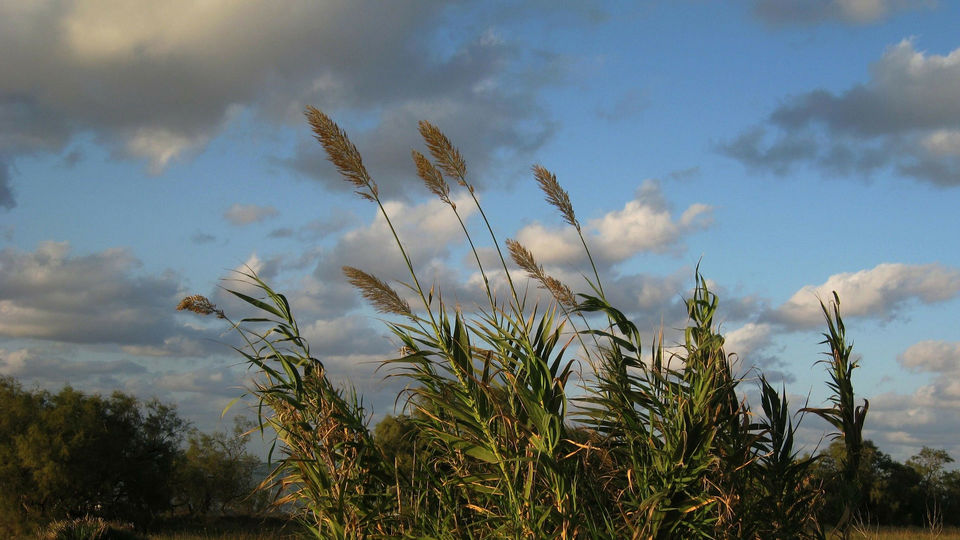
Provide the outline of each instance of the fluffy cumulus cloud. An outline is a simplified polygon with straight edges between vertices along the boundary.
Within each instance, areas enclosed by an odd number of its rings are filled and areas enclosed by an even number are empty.
[[[954,375],[960,373],[960,342],[932,341],[923,341],[912,345],[897,358],[901,365],[910,370]]]
[[[678,215],[673,213],[664,199],[659,181],[646,179],[637,191],[634,199],[626,202],[622,209],[612,211],[585,224],[584,231],[594,257],[607,266],[624,261],[637,254],[645,252],[661,253],[674,252],[682,248],[681,242],[684,235],[709,226],[712,221],[712,207],[695,202]],[[541,264],[578,265],[586,262],[582,246],[575,230],[570,227],[552,228],[534,222],[517,232],[517,240],[533,253]]]
[[[736,354],[737,366],[741,373],[745,373],[752,368],[759,368],[769,381],[778,381],[793,382],[796,378],[794,374],[786,370],[785,361],[778,355],[783,352],[783,347],[777,345],[775,339],[778,330],[773,324],[750,322],[734,330],[724,333],[725,340],[724,351],[729,354]]]
[[[252,204],[248,205],[240,204],[232,204],[224,213],[224,218],[232,224],[240,226],[260,222],[276,216],[278,212],[276,208],[272,206],[263,206]]]
[[[538,53],[536,73],[525,60],[525,49],[506,42],[486,25],[497,25],[496,6],[464,6],[432,1],[376,2],[371,0],[282,4],[179,0],[130,4],[116,0],[14,1],[0,3],[0,94],[0,207],[14,205],[10,176],[11,162],[24,153],[63,150],[76,134],[85,133],[117,155],[144,161],[155,174],[174,161],[201,149],[239,114],[251,113],[263,121],[302,122],[300,114],[307,103],[332,111],[376,111],[359,138],[364,147],[378,149],[374,170],[407,164],[417,119],[428,118],[451,130],[454,139],[471,141],[464,151],[481,163],[498,150],[513,149],[521,152],[537,147],[553,128],[535,99],[537,89],[555,79],[558,64]],[[306,146],[289,161],[293,166],[326,180],[333,176],[319,162],[314,144]],[[456,38],[436,35],[436,28],[452,19],[464,22]],[[524,77],[511,77],[516,69],[523,69]]]
[[[199,351],[199,338],[206,336],[203,332],[182,327],[177,323],[174,308],[183,295],[178,278],[170,273],[158,275],[138,275],[139,261],[124,249],[111,249],[87,255],[72,255],[68,243],[44,242],[34,252],[24,252],[10,247],[0,251],[0,338],[29,338],[54,342],[89,343],[110,343],[125,346],[149,347],[157,354],[165,345],[193,355]]]
[[[898,356],[899,363],[908,370],[933,374],[930,382],[921,386],[911,393],[888,392],[872,398],[868,420],[869,436],[875,440],[884,448],[898,448],[905,457],[914,454],[923,446],[947,449],[951,455],[960,455],[960,445],[954,436],[960,429],[960,342],[924,341],[912,345]]]
[[[835,290],[840,297],[844,316],[851,317],[868,317],[886,319],[896,316],[900,309],[912,302],[919,302],[928,304],[950,300],[960,294],[960,270],[938,264],[914,265],[884,263],[871,269],[831,275],[822,285],[807,285],[800,289],[783,304],[765,315],[765,319],[793,328],[806,328],[818,326],[823,319],[820,303],[821,298],[824,302],[832,301],[832,294]]]
[[[877,22],[898,11],[933,7],[937,3],[933,0],[753,0],[753,10],[756,16],[768,24],[779,25],[812,24],[833,21],[854,24],[864,24]]]
[[[769,116],[764,124],[753,127],[721,146],[721,151],[749,166],[784,175],[800,164],[812,165],[832,175],[868,176],[878,171],[891,170],[899,175],[945,187],[960,186],[960,48],[942,56],[917,50],[913,40],[905,40],[888,49],[872,67],[870,80],[839,93],[819,89],[789,99]]]
[[[332,309],[345,307],[336,303],[338,298],[343,300],[338,291],[349,287],[342,275],[341,266],[347,265],[359,268],[384,280],[408,280],[408,270],[388,225],[382,214],[377,213],[368,224],[350,230],[344,233],[333,247],[323,253],[310,279],[310,287],[322,295],[329,294],[328,300]],[[429,288],[430,280],[438,279],[446,267],[440,264],[450,256],[452,247],[463,242],[463,233],[457,218],[446,204],[436,199],[419,204],[411,204],[400,201],[385,201],[384,207],[403,242],[408,255]],[[461,193],[453,198],[461,216],[467,221],[477,210],[469,196]]]

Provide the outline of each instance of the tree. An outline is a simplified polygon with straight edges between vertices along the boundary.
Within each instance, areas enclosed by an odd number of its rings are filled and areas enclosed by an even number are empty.
[[[920,475],[923,483],[930,491],[939,491],[943,489],[944,469],[945,465],[954,461],[945,450],[941,450],[934,449],[924,446],[918,454],[909,458],[906,464]]]
[[[384,458],[395,463],[398,474],[408,480],[413,473],[416,447],[416,427],[410,416],[403,415],[397,416],[387,415],[375,426],[374,437],[376,443],[384,454]]]
[[[173,493],[173,474],[179,457],[183,433],[187,424],[172,407],[153,401],[143,404],[134,397],[117,392],[107,398],[97,395],[86,395],[67,386],[55,394],[40,390],[27,392],[13,379],[0,379],[0,410],[5,411],[0,426],[0,505],[0,529],[17,530],[49,520],[91,515],[144,523],[169,508]]]
[[[25,433],[38,416],[41,401],[37,395],[24,391],[18,382],[8,377],[0,377],[0,454],[0,534],[14,537],[25,533],[31,523],[25,519],[24,496],[30,488],[30,476],[27,470],[20,466],[16,446],[17,437]]]
[[[249,499],[256,485],[254,474],[260,460],[246,452],[246,445],[249,439],[249,432],[254,426],[253,422],[237,417],[231,434],[220,431],[208,435],[195,429],[190,431],[182,465],[178,473],[178,503],[186,506],[191,515],[200,515],[215,512],[220,514],[241,510],[244,502],[257,503],[256,499]]]
[[[922,494],[924,510],[924,521],[931,525],[942,521],[944,515],[943,511],[948,502],[947,497],[948,491],[945,482],[946,474],[944,470],[945,465],[954,461],[944,449],[934,449],[924,446],[918,454],[913,456],[905,464],[915,471],[920,478],[920,490]]]

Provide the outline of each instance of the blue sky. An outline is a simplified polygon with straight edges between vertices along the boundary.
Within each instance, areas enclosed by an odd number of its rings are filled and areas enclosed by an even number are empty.
[[[562,8],[552,2],[381,2],[255,3],[166,1],[149,3],[0,0],[0,215],[0,373],[53,390],[66,383],[91,391],[121,390],[178,403],[182,413],[207,430],[249,376],[224,344],[222,329],[173,310],[180,297],[197,292],[236,309],[217,287],[233,269],[249,264],[290,297],[309,336],[335,376],[358,386],[377,415],[390,412],[396,390],[372,370],[393,352],[386,330],[339,274],[341,265],[358,266],[387,280],[406,277],[371,207],[355,197],[326,161],[301,114],[308,104],[324,110],[346,130],[364,155],[427,277],[467,308],[481,298],[453,223],[419,183],[409,157],[421,118],[438,125],[460,147],[501,240],[517,237],[554,273],[577,287],[584,262],[529,174],[534,162],[551,169],[569,192],[597,256],[609,291],[643,328],[680,328],[696,263],[719,292],[728,352],[783,379],[797,403],[809,393],[815,403],[824,398],[817,297],[838,290],[862,368],[856,374],[857,390],[872,401],[866,435],[901,460],[928,444],[960,457],[960,342],[956,322],[960,317],[960,213],[960,5],[947,2],[896,0],[775,0],[590,3]],[[805,440],[817,442],[821,427],[809,421]]]

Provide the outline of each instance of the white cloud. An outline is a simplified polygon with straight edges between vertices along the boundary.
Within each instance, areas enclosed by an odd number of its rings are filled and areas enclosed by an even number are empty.
[[[325,357],[333,355],[366,354],[380,353],[385,355],[380,359],[385,359],[390,348],[389,341],[390,334],[388,329],[379,321],[360,315],[348,315],[329,319],[319,319],[301,328],[302,335],[309,341],[313,350]]]
[[[272,206],[263,206],[252,204],[247,205],[239,204],[232,204],[224,213],[224,218],[234,225],[246,225],[263,221],[278,215],[277,209]]]
[[[773,329],[772,325],[764,323],[748,323],[735,330],[724,333],[725,341],[724,349],[728,354],[735,353],[742,358],[747,358],[753,354],[767,348],[773,344]]]
[[[400,201],[385,201],[384,206],[415,268],[420,270],[448,257],[452,246],[465,242],[462,229],[453,212],[446,204],[436,199],[432,199],[420,204],[411,204]],[[334,279],[345,283],[341,276],[341,265],[347,265],[359,268],[384,280],[399,279],[405,281],[409,280],[408,270],[385,218],[378,211],[367,225],[346,231],[331,250],[324,254],[315,273],[316,277],[323,279]],[[460,192],[451,195],[462,218],[466,221],[476,213],[476,208],[468,194]]]
[[[237,396],[241,394],[247,383],[247,379],[241,371],[226,366],[218,367],[202,367],[198,369],[182,372],[170,372],[157,375],[151,386],[171,392],[187,392],[213,396]]]
[[[784,349],[775,342],[777,328],[771,324],[750,322],[737,329],[724,333],[725,342],[724,349],[727,354],[736,354],[736,368],[742,374],[747,374],[749,370],[757,367],[770,382],[782,381],[793,382],[796,378],[796,374],[788,370],[786,364],[780,356]]]
[[[825,303],[832,300],[832,292],[837,291],[841,301],[841,313],[845,316],[858,317],[889,318],[895,316],[900,308],[910,302],[934,303],[953,299],[960,291],[960,270],[938,264],[916,265],[885,263],[868,270],[831,275],[822,285],[807,285],[800,289],[785,303],[769,314],[772,320],[793,327],[811,327],[821,324],[823,317],[819,302],[822,298]]]
[[[594,256],[605,264],[616,264],[642,252],[666,253],[680,249],[683,235],[709,226],[712,221],[712,207],[701,203],[691,204],[678,218],[671,212],[663,198],[659,182],[655,180],[645,180],[637,191],[635,198],[625,203],[622,209],[610,212],[599,218],[590,220],[584,228],[585,236]],[[584,264],[586,258],[576,232],[570,227],[548,228],[538,223],[534,223],[523,228],[516,235],[517,240],[533,253],[539,262],[545,264]]]
[[[898,360],[901,365],[913,371],[932,372],[943,374],[960,374],[960,342],[932,341],[923,341],[913,345],[898,356]]]
[[[199,147],[206,143],[208,137],[189,137],[164,129],[143,128],[135,131],[130,139],[126,144],[126,148],[131,156],[147,159],[150,164],[150,172],[156,175],[160,174],[171,161],[192,148]]]
[[[579,238],[575,230],[570,227],[554,228],[549,228],[539,223],[533,223],[520,229],[516,235],[516,240],[531,252],[536,258],[538,263],[545,264],[574,264],[585,262],[586,258]]]
[[[940,156],[960,156],[960,130],[953,130],[941,129],[933,132],[926,136],[922,140],[922,144],[925,149],[932,154]]]

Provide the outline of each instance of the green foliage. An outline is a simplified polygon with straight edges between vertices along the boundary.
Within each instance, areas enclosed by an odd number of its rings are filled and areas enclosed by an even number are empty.
[[[87,395],[67,387],[54,394],[43,390],[26,391],[13,379],[0,377],[0,498],[0,533],[20,537],[54,520],[48,529],[64,537],[84,537],[82,531],[117,529],[116,520],[143,526],[186,505],[195,516],[229,512],[254,512],[266,506],[265,493],[254,497],[253,471],[260,463],[244,450],[252,424],[238,419],[231,436],[220,432],[209,435],[187,429],[189,424],[178,416],[174,408],[155,401],[144,403],[118,392],[109,397]]]
[[[140,540],[145,537],[135,534],[132,525],[106,521],[101,518],[83,517],[70,520],[58,521],[49,525],[40,535],[41,540]]]
[[[403,478],[408,482],[413,478],[415,464],[414,459],[418,452],[417,443],[417,429],[413,419],[405,415],[396,416],[386,415],[376,426],[374,432],[374,440],[387,462],[393,462],[396,475]]]
[[[185,422],[177,416],[174,409],[155,401],[144,404],[119,392],[107,397],[86,395],[67,387],[54,395],[44,391],[26,392],[13,379],[0,379],[0,410],[4,410],[0,434],[0,523],[0,529],[19,532],[50,519],[61,519],[92,515],[144,522],[169,508],[173,493],[171,478],[178,459]]]
[[[252,496],[255,486],[251,483],[260,460],[245,451],[249,438],[249,430],[256,426],[241,417],[237,417],[231,434],[218,431],[210,435],[193,428],[189,433],[181,464],[177,470],[177,503],[186,506],[190,515],[200,515],[237,513],[254,514],[263,506],[262,496]]]
[[[716,323],[718,299],[698,270],[681,349],[669,352],[660,334],[644,353],[640,329],[608,300],[569,198],[551,173],[538,165],[533,172],[547,198],[580,237],[593,272],[589,294],[574,295],[570,288],[545,272],[529,251],[513,239],[505,242],[513,262],[555,300],[546,309],[519,292],[498,240],[469,179],[463,158],[437,128],[423,121],[419,129],[432,159],[413,151],[418,176],[458,219],[482,277],[488,304],[470,314],[447,306],[433,288],[425,289],[360,154],[343,131],[323,113],[308,107],[307,118],[329,158],[360,197],[375,205],[391,232],[409,273],[403,288],[418,305],[414,307],[385,281],[355,268],[343,268],[347,278],[378,311],[392,317],[388,325],[402,349],[397,358],[385,360],[382,367],[408,384],[400,398],[410,416],[388,419],[371,434],[362,403],[352,390],[336,388],[300,333],[288,301],[250,271],[239,276],[261,293],[259,297],[231,290],[259,313],[232,324],[246,342],[239,351],[260,376],[251,392],[259,399],[261,427],[274,429],[280,459],[269,484],[280,487],[317,538],[413,537],[446,538],[821,538],[822,490],[814,475],[816,458],[800,457],[793,443],[800,418],[791,416],[785,396],[760,376],[761,416],[742,397],[742,376],[735,374]],[[830,310],[825,306],[833,408],[809,410],[833,423],[847,453],[839,461],[844,490],[858,486],[866,406],[854,408],[850,357],[837,301]],[[477,206],[500,263],[495,273],[484,266],[474,239],[453,202],[445,174],[463,188]],[[227,317],[203,297],[186,298],[180,308]],[[582,390],[571,389],[571,377],[583,365]],[[493,275],[502,276],[505,300],[494,294]],[[856,506],[852,493],[844,492],[845,515]]]
[[[323,364],[311,355],[308,343],[302,336],[285,297],[275,292],[252,272],[243,276],[265,294],[266,302],[235,291],[230,292],[262,312],[262,316],[243,319],[232,325],[244,339],[247,348],[237,350],[262,375],[251,392],[258,398],[260,429],[271,429],[277,436],[270,457],[279,449],[279,460],[261,487],[282,494],[276,503],[293,507],[319,538],[354,538],[390,527],[391,518],[383,512],[387,486],[392,480],[391,470],[373,441],[363,407],[355,393],[337,388],[328,380]]]
[[[852,371],[858,367],[857,361],[852,358],[852,344],[846,344],[845,327],[840,312],[840,299],[834,291],[834,300],[829,307],[821,301],[821,306],[827,325],[828,332],[824,333],[824,341],[830,348],[826,359],[820,361],[826,365],[830,380],[826,383],[832,392],[830,408],[810,408],[805,410],[820,416],[835,428],[834,437],[843,441],[846,450],[839,460],[839,481],[837,487],[843,511],[836,524],[836,529],[844,540],[850,537],[853,520],[861,501],[861,467],[864,455],[862,432],[869,405],[867,399],[862,406],[856,406],[852,380]]]
[[[954,461],[945,450],[939,449],[935,449],[924,446],[918,454],[910,458],[905,464],[912,469],[920,476],[925,487],[934,492],[943,490],[944,479],[946,472],[943,468],[948,464]]]

